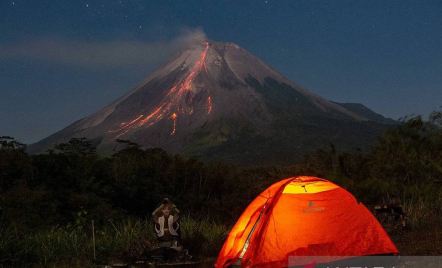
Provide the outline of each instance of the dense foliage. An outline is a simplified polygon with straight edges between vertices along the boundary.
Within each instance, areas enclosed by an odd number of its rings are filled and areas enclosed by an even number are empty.
[[[120,151],[110,158],[99,158],[86,139],[72,139],[68,143],[57,146],[55,151],[39,155],[28,155],[24,148],[13,148],[5,147],[0,150],[0,189],[1,198],[0,203],[4,223],[15,226],[19,233],[55,225],[65,225],[75,221],[79,212],[85,212],[82,217],[102,222],[128,216],[148,217],[162,199],[168,197],[186,212],[196,216],[206,215],[219,221],[235,217],[260,190],[278,177],[259,170],[244,170],[218,163],[204,163],[195,159],[186,159],[179,156],[171,156],[161,149],[151,149],[143,150],[134,144],[128,144],[127,148]]]
[[[377,145],[372,148],[371,152],[367,154],[357,153],[338,153],[333,145],[329,151],[319,150],[314,154],[306,157],[303,163],[298,165],[293,169],[292,173],[299,173],[317,175],[333,181],[344,187],[365,203],[371,204],[396,200],[404,202],[415,200],[429,204],[441,206],[442,196],[442,112],[433,112],[428,121],[423,120],[421,116],[403,119],[401,124],[388,130],[380,136]]]
[[[401,124],[386,131],[369,153],[355,152],[341,152],[333,146],[305,157],[303,162],[285,168],[242,168],[220,163],[206,163],[196,159],[170,155],[160,149],[142,149],[136,144],[122,140],[118,141],[127,147],[108,158],[99,158],[94,147],[85,138],[76,138],[58,146],[46,154],[30,155],[26,152],[26,146],[9,137],[0,137],[0,242],[0,260],[5,263],[43,263],[36,253],[21,255],[17,253],[28,245],[30,237],[37,241],[57,237],[58,241],[74,234],[78,236],[77,242],[82,239],[92,220],[103,233],[101,240],[107,242],[104,230],[113,230],[111,237],[117,234],[114,222],[125,222],[130,217],[137,223],[148,221],[150,214],[164,197],[169,197],[187,216],[188,222],[194,222],[195,217],[204,222],[211,222],[216,226],[231,226],[250,201],[270,184],[286,177],[298,175],[314,175],[331,180],[344,187],[367,205],[394,200],[399,200],[404,203],[413,223],[417,227],[434,222],[434,218],[442,213],[442,112],[433,112],[427,121],[418,116],[404,119]],[[222,243],[222,231],[218,231],[212,240],[207,236],[204,241],[211,241],[213,249],[208,255],[213,254]],[[197,236],[204,236],[189,229],[187,240],[192,241]],[[33,244],[29,250],[39,247]]]

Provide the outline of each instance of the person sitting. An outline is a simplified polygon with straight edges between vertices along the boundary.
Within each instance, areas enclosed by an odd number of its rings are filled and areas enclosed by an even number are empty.
[[[158,208],[152,213],[155,224],[154,228],[158,239],[158,245],[161,249],[165,247],[172,248],[178,250],[182,250],[181,241],[181,236],[179,218],[179,211],[173,203],[166,198]]]

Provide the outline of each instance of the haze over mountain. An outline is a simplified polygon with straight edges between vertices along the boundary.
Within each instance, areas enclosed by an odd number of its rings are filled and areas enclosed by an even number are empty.
[[[160,147],[171,153],[196,156],[206,160],[218,160],[247,163],[280,162],[289,162],[297,159],[313,150],[335,144],[339,149],[352,150],[367,148],[375,141],[375,137],[394,121],[377,114],[360,104],[340,104],[329,101],[304,89],[286,78],[256,57],[234,43],[206,42],[195,43],[182,50],[167,63],[151,74],[131,91],[98,112],[77,122],[29,147],[31,153],[40,153],[74,137],[87,137],[106,155],[121,148],[116,139],[130,140],[145,147]]]

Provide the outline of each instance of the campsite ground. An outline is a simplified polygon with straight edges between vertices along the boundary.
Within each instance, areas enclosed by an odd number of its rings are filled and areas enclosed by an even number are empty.
[[[140,246],[146,247],[155,241],[151,236],[146,237],[146,233],[150,235],[152,230],[146,231],[150,226],[148,220],[145,222],[138,222],[126,223],[122,226],[117,225],[119,235],[115,234],[111,229],[100,232],[97,237],[99,256],[103,255],[103,252],[110,251],[114,253],[108,255],[115,257],[110,259],[105,258],[98,262],[101,265],[95,266],[90,260],[90,240],[87,235],[76,237],[77,244],[72,242],[72,233],[58,232],[56,237],[52,233],[52,239],[46,235],[36,235],[26,245],[36,248],[45,248],[39,253],[52,260],[45,263],[43,262],[39,265],[33,266],[38,268],[49,267],[103,267],[104,264],[119,263],[125,263],[124,259],[128,257],[127,255],[136,255]],[[212,267],[215,262],[225,234],[230,228],[219,226],[212,222],[200,222],[196,226],[194,221],[185,218],[183,222],[186,235],[185,238],[185,246],[199,263],[191,267]],[[390,233],[390,236],[403,256],[442,256],[442,228],[437,225],[438,221],[435,222],[421,226],[398,232]],[[55,244],[64,252],[62,253],[53,248],[55,256],[47,254]],[[79,259],[78,254],[83,256],[84,261],[80,262],[73,262],[69,261],[70,258]],[[78,248],[80,252],[68,252],[67,248]],[[55,243],[53,239],[62,241],[63,243]],[[190,229],[195,232],[189,233]],[[86,254],[87,259],[82,255]],[[211,229],[211,233],[206,231]]]
[[[399,250],[402,256],[442,256],[442,229],[436,224],[433,226],[424,227],[417,229],[417,228],[400,232],[390,234],[391,238]],[[215,256],[211,258],[208,258],[203,261],[200,267],[213,267],[212,265],[216,260]]]

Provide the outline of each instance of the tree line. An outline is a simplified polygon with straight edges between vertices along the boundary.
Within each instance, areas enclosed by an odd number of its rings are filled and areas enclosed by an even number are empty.
[[[183,212],[195,217],[205,217],[227,226],[233,224],[243,210],[260,192],[273,183],[290,176],[309,175],[328,179],[342,186],[366,204],[385,202],[390,199],[412,200],[426,204],[436,213],[442,213],[442,112],[434,111],[426,121],[420,115],[402,119],[400,124],[389,129],[378,138],[378,142],[369,153],[355,152],[342,152],[332,145],[305,156],[303,161],[286,167],[270,168],[243,168],[227,164],[203,161],[199,159],[170,154],[159,148],[142,149],[139,145],[126,140],[118,140],[126,147],[110,157],[100,157],[86,138],[74,138],[43,154],[29,155],[25,145],[10,137],[0,137],[0,226],[14,231],[18,236],[50,228],[73,228],[92,219],[99,224],[106,224],[111,220],[123,219],[128,217],[147,218],[165,196],[172,200]]]

